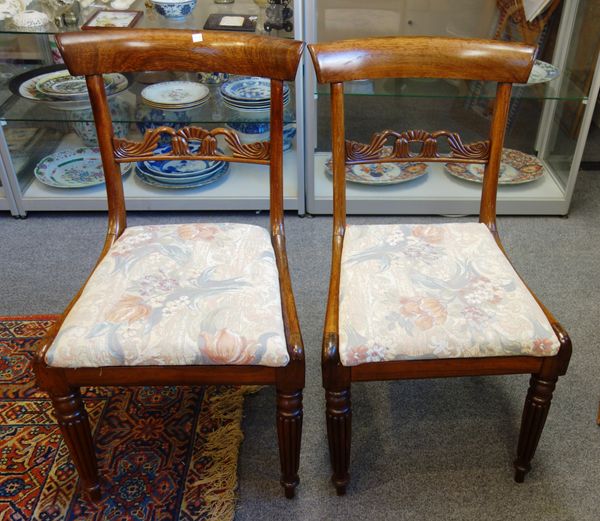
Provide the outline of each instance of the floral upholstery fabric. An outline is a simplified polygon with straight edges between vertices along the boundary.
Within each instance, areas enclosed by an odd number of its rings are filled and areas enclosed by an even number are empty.
[[[550,356],[557,354],[559,342],[543,312],[499,248],[485,225],[476,223],[425,225],[378,225],[348,226],[344,238],[341,276],[339,322],[341,364],[348,366],[372,362],[412,359],[457,358],[515,355]]]
[[[285,366],[289,361],[284,332],[277,267],[268,231],[260,227],[241,224],[184,224],[180,225],[141,226],[128,228],[116,242],[94,272],[78,301],[68,315],[47,355],[49,365],[59,367],[102,367],[106,366],[235,364],[242,365]]]

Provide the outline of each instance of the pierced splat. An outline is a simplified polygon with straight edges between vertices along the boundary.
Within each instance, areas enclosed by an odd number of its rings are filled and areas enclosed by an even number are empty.
[[[165,126],[146,130],[142,141],[135,141],[119,138],[113,138],[115,160],[119,162],[129,162],[150,157],[156,160],[167,159],[216,159],[226,161],[235,160],[241,162],[268,164],[270,157],[270,142],[266,141],[247,144],[242,144],[236,132],[230,129],[220,128],[209,130],[198,127],[184,127],[178,130]],[[171,136],[171,151],[166,154],[154,154],[162,134],[167,134]],[[233,155],[225,155],[219,152],[217,145],[217,139],[218,135],[223,135],[226,143],[232,151]],[[189,142],[197,141],[201,143],[199,150],[193,153],[189,147]]]
[[[346,140],[346,163],[351,164],[370,162],[404,162],[417,160],[439,162],[439,161],[450,162],[457,161],[471,163],[486,163],[489,158],[490,143],[488,140],[465,144],[458,133],[443,130],[432,132],[421,130],[410,130],[399,133],[391,130],[386,130],[382,132],[374,133],[369,144],[358,143],[354,141]],[[438,138],[446,138],[450,150],[450,154],[440,154]],[[419,152],[411,152],[410,147],[411,143],[423,143]],[[393,145],[385,147],[389,139],[394,138]]]

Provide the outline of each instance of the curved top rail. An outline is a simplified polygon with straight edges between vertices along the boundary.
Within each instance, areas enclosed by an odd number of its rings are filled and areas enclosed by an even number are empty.
[[[90,75],[114,72],[132,72],[150,70],[212,71],[245,75],[253,75],[273,79],[290,81],[294,80],[304,44],[298,41],[255,35],[216,31],[204,31],[149,29],[113,30],[103,29],[60,34],[55,37],[69,71],[75,75]]]
[[[334,83],[362,79],[370,79],[394,77],[427,78],[448,78],[518,83],[527,82],[534,60],[535,47],[518,43],[489,40],[437,37],[391,37],[354,39],[308,45],[320,83]]]

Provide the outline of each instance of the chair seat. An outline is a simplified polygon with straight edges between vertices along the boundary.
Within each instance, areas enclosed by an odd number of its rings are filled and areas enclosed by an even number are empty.
[[[477,222],[424,225],[379,225],[347,226],[342,255],[339,320],[341,363],[347,367],[364,363],[410,359],[461,358],[517,355],[540,356],[554,356],[560,345],[547,318],[500,249],[486,226]]]
[[[145,226],[127,228],[100,263],[87,283],[81,296],[68,315],[47,355],[47,364],[57,367],[87,367],[165,365],[245,365],[286,366],[289,360],[283,326],[278,273],[268,231],[258,226],[224,223]]]

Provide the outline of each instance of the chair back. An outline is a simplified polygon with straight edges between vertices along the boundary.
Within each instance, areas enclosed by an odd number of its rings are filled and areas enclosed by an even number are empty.
[[[106,182],[110,228],[117,238],[126,227],[125,202],[119,164],[146,160],[195,159],[262,164],[270,166],[270,209],[272,233],[283,227],[283,133],[284,81],[294,81],[303,47],[302,42],[255,35],[214,31],[167,30],[109,30],[103,29],[56,35],[58,46],[71,75],[85,75],[95,121]],[[242,145],[235,130],[223,128],[206,129],[194,126],[187,126],[177,130],[167,126],[147,130],[141,142],[113,137],[111,116],[102,75],[108,73],[138,72],[139,71],[186,71],[190,72],[211,71],[268,78],[271,84],[270,141]],[[170,153],[158,155],[154,153],[164,134],[172,137]],[[231,155],[222,154],[217,148],[217,136],[222,136],[232,151]],[[192,154],[189,144],[195,141],[201,143],[198,151]]]
[[[435,37],[378,37],[308,45],[311,54],[319,83],[330,83],[331,94],[332,145],[334,188],[334,219],[335,233],[342,235],[345,224],[345,165],[368,163],[407,162],[412,161],[485,164],[485,168],[480,209],[480,221],[486,223],[495,233],[496,198],[499,169],[512,86],[513,82],[526,83],[533,65],[535,48],[527,45],[498,41]],[[343,82],[361,79],[377,79],[382,78],[439,78],[477,80],[498,82],[488,140],[465,144],[457,132],[446,130],[408,130],[400,132],[389,130],[374,133],[369,144],[345,140],[344,117],[344,93]],[[439,139],[446,139],[450,153],[439,153]],[[414,143],[421,144],[420,151],[410,151]],[[384,147],[392,140],[392,146],[388,153]]]

